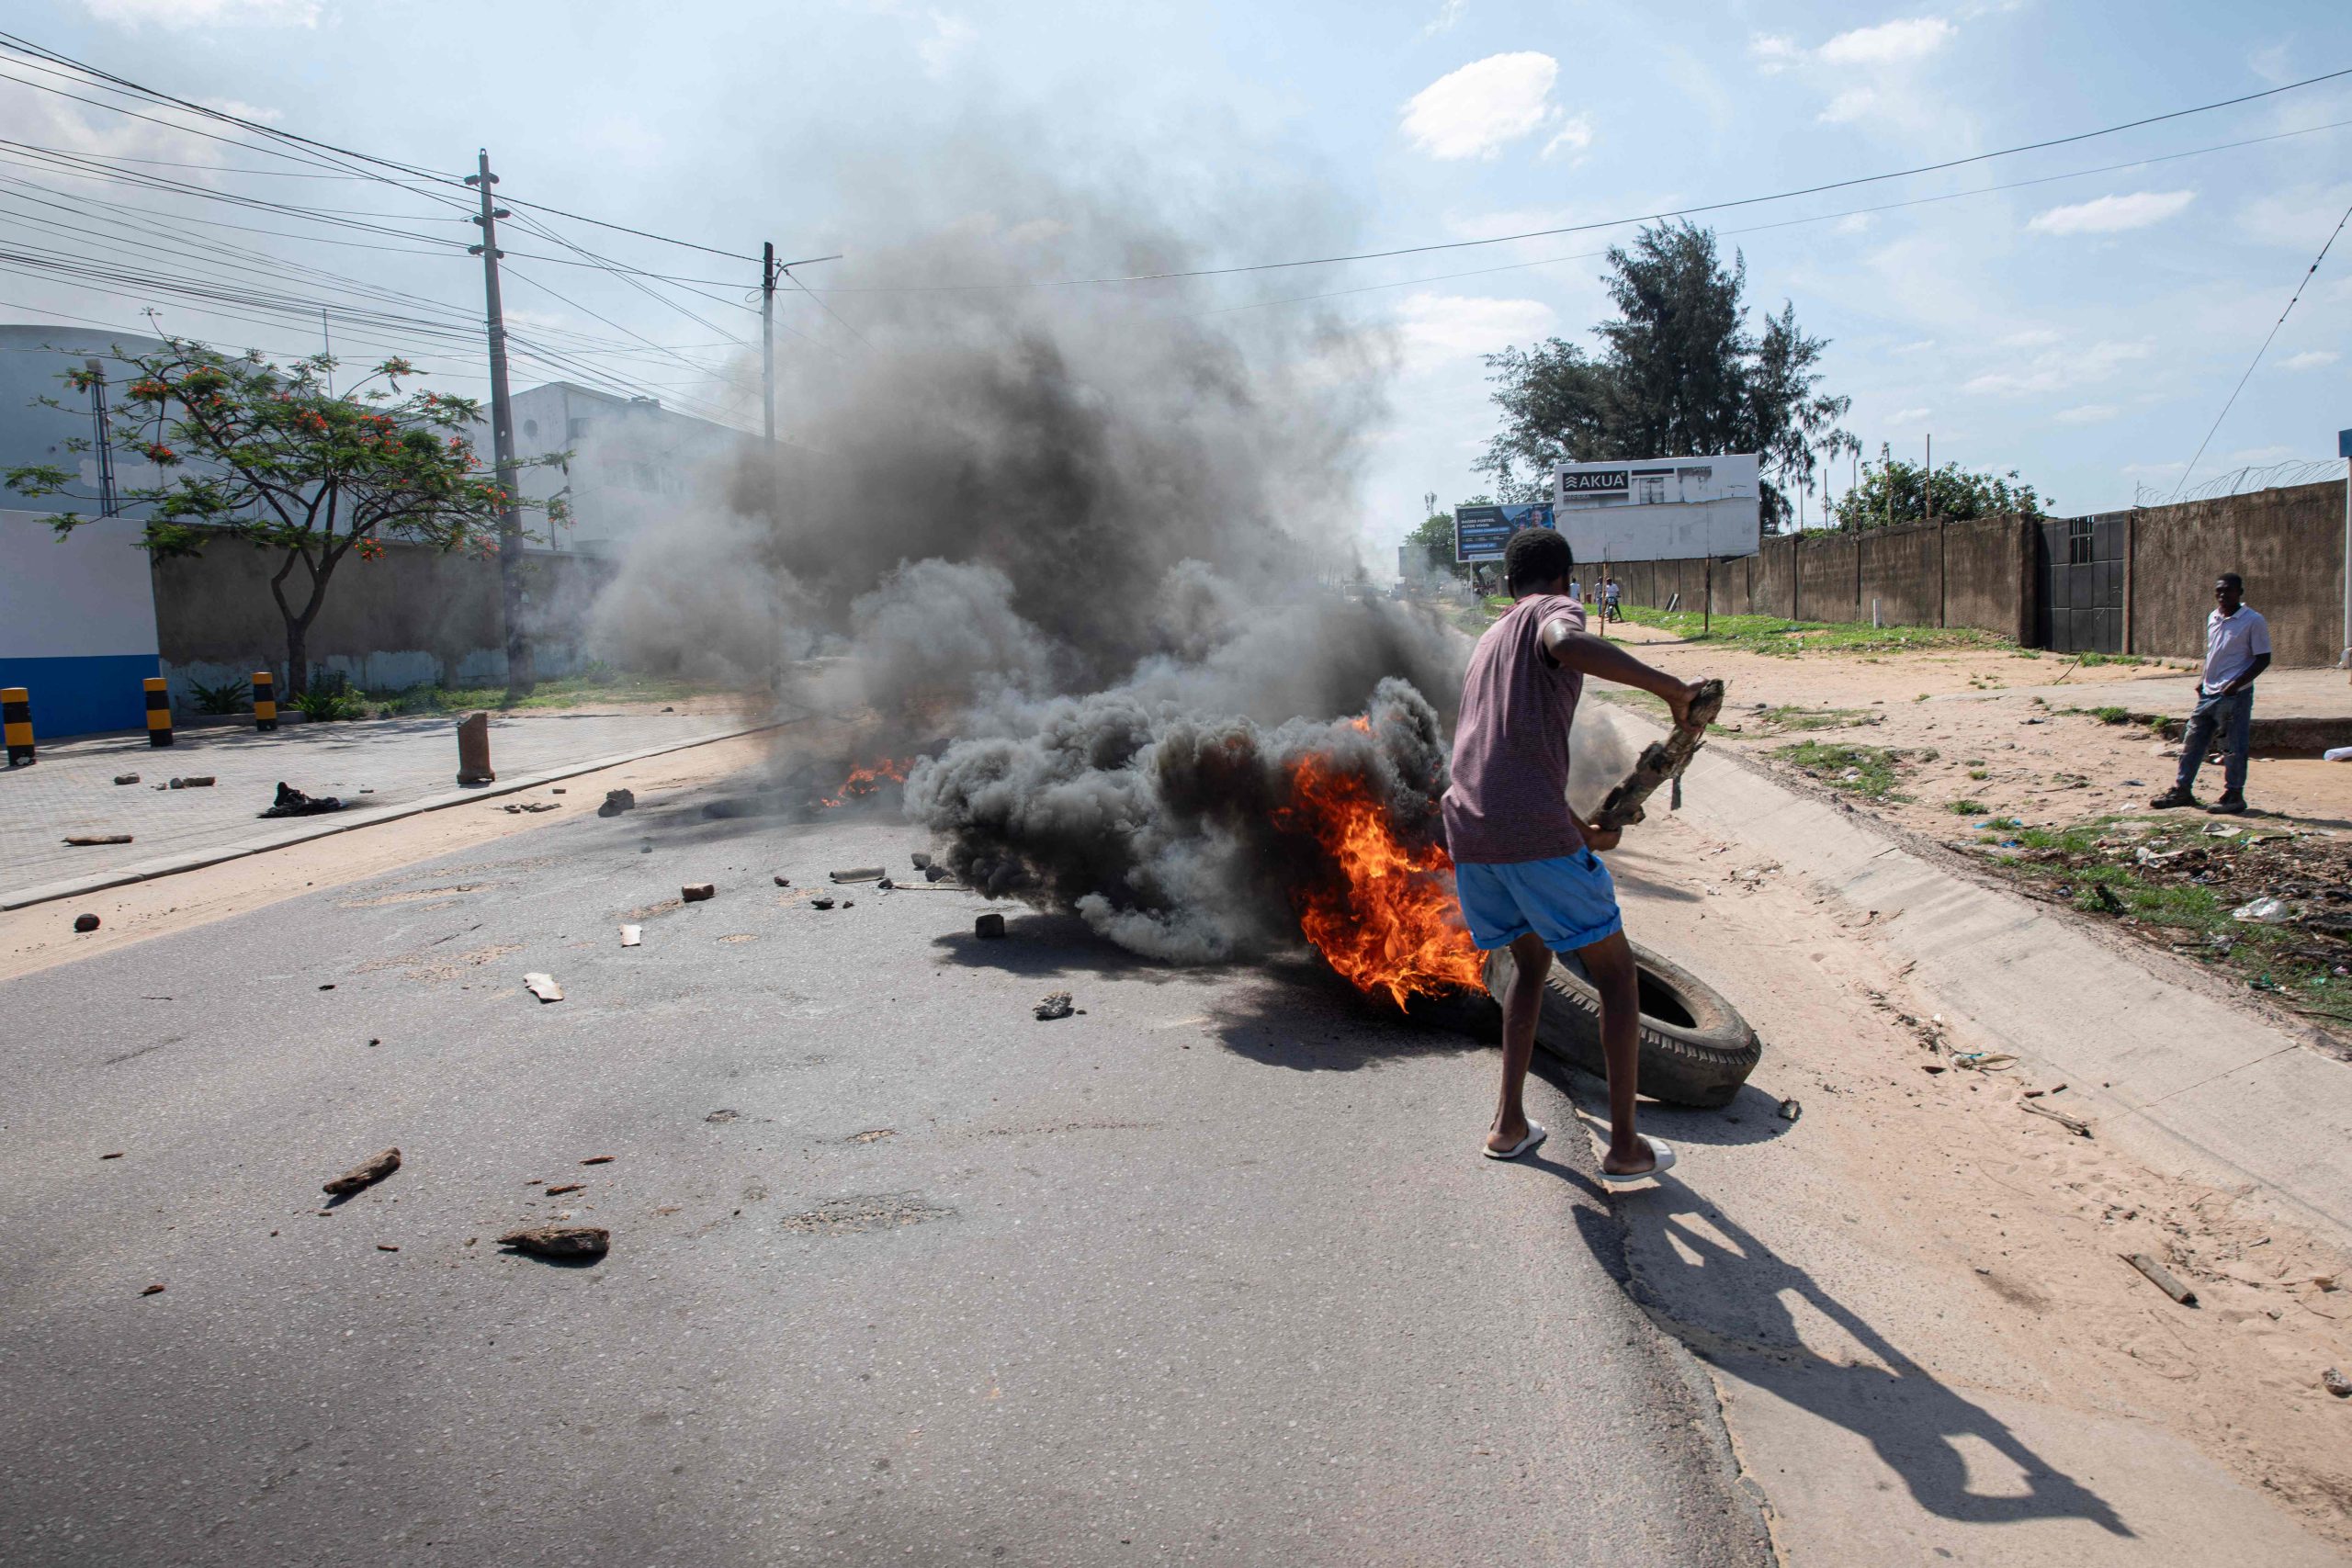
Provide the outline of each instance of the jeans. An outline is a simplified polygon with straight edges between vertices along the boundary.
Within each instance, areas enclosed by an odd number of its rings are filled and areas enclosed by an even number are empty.
[[[2242,795],[2246,776],[2253,691],[2251,687],[2231,694],[2201,696],[2188,721],[2176,784],[2180,791],[2188,792],[2218,731],[2224,754],[2224,782],[2228,795]]]

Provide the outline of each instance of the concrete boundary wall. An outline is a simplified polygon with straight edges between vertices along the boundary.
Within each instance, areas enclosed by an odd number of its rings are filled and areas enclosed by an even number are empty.
[[[325,603],[310,630],[306,650],[314,673],[338,674],[368,693],[396,692],[421,685],[494,684],[505,679],[504,640],[496,561],[392,542],[378,561],[346,557],[331,580]],[[153,562],[153,599],[164,670],[175,706],[187,705],[190,680],[220,684],[266,668],[286,681],[286,633],[268,582],[283,557],[241,542],[223,541],[196,556]],[[571,673],[586,660],[580,642],[588,607],[613,570],[610,562],[582,555],[533,550],[523,560],[526,602],[539,674],[550,678]]]
[[[2044,578],[2040,525],[2031,519],[2007,515],[1956,523],[1770,538],[1751,557],[1613,563],[1626,603],[1661,608],[1679,592],[1681,608],[1700,609],[1712,574],[1713,613],[1781,615],[1806,621],[1866,621],[1876,612],[1883,624],[1977,627],[2033,646]],[[2283,667],[2333,666],[2342,649],[2346,487],[2338,480],[2176,505],[2137,509],[2125,515],[2120,653],[2199,659],[2214,577],[2226,570],[2245,576],[2246,601],[2269,620],[2277,662]]]

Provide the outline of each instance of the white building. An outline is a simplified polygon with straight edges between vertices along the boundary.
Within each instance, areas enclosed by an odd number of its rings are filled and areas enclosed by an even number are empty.
[[[1567,464],[1555,472],[1555,526],[1566,537],[1578,562],[1681,559],[1755,554],[1760,546],[1760,500],[1758,459],[1753,453],[1713,456]]]
[[[572,454],[568,468],[525,468],[518,478],[521,493],[537,502],[563,494],[572,513],[568,525],[551,529],[543,513],[526,513],[526,529],[545,536],[537,546],[600,555],[616,554],[639,530],[676,515],[695,494],[710,495],[723,484],[729,468],[761,445],[757,436],[667,409],[652,399],[619,397],[560,380],[513,394],[516,458],[524,460],[567,450]],[[493,459],[491,435],[486,423],[477,434],[477,445],[486,466]]]
[[[144,726],[143,679],[161,673],[152,576],[137,507],[122,506],[107,516],[104,496],[158,482],[156,467],[136,455],[141,433],[119,418],[122,389],[136,374],[116,352],[144,353],[164,347],[159,341],[92,329],[42,325],[0,325],[0,469],[52,465],[77,476],[69,494],[33,497],[0,489],[0,686],[27,688],[37,738]],[[106,378],[104,388],[75,391],[62,378],[96,360]],[[61,538],[51,520],[68,511],[94,519]],[[102,391],[114,437],[100,450],[97,409]]]

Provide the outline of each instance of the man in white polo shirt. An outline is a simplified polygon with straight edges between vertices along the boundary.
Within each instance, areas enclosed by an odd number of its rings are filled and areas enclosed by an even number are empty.
[[[2219,815],[2243,814],[2247,808],[2243,794],[2246,774],[2254,682],[2269,666],[2273,652],[2265,617],[2242,604],[2242,578],[2234,572],[2220,576],[2214,591],[2217,606],[2207,622],[2205,659],[2197,704],[2188,723],[2176,782],[2172,789],[2151,803],[2159,809],[2197,805],[2190,786],[2218,732],[2224,750],[2224,794],[2207,811]]]

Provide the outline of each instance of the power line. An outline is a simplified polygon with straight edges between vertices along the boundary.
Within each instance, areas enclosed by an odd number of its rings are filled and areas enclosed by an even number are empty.
[[[1455,251],[1608,229],[1736,209],[1919,175],[2091,140],[2263,99],[2351,75],[2352,66],[2272,88],[2076,133],[1882,174],[1841,179],[1764,195],[1740,197],[1579,224],[1476,239],[1282,261],[1138,274],[987,284],[844,287],[825,289],[827,293],[910,293],[978,291],[1183,280]]]
[[[2148,166],[2350,127],[2352,118],[2120,163],[1950,192],[1720,231],[1724,236],[1737,236],[1977,197]],[[1213,315],[1336,298],[1555,265],[1568,261],[1595,259],[1606,254],[1605,250],[1561,254],[1485,267],[1246,302],[1204,312]]]
[[[2352,206],[2347,208],[2316,257],[2300,279],[2293,293],[2268,333],[2201,442],[2174,492],[2174,499],[2177,499],[2211,440],[2261,360],[2348,221],[2352,221]]]

